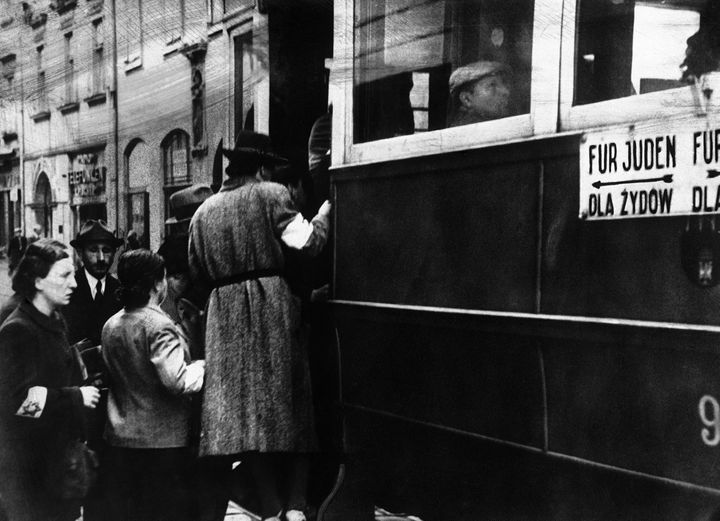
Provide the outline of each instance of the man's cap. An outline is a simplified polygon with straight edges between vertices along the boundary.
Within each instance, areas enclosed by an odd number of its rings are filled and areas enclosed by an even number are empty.
[[[208,198],[213,195],[213,191],[208,185],[200,184],[196,184],[178,191],[172,194],[169,199],[169,213],[172,216],[165,221],[166,224],[175,224],[190,220],[197,209]]]
[[[70,241],[70,245],[76,248],[80,248],[88,243],[95,242],[105,242],[117,248],[125,242],[116,236],[114,232],[109,229],[104,221],[90,219],[83,224],[75,239]]]
[[[222,153],[231,161],[241,161],[245,159],[255,158],[260,160],[262,164],[272,164],[276,165],[288,163],[287,159],[274,153],[272,149],[270,137],[268,135],[246,130],[240,130],[237,136],[235,144],[233,149],[222,148]]]
[[[506,65],[500,62],[492,61],[478,61],[460,67],[453,72],[449,79],[449,90],[452,97],[459,88],[467,83],[476,81],[484,77],[502,73],[510,74],[512,70]]]

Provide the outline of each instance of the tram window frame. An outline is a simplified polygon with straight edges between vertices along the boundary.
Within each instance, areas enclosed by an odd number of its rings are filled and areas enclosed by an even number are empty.
[[[582,2],[591,0],[577,0],[573,2],[567,2],[563,14],[563,34],[561,44],[561,71],[559,132],[586,130],[590,128],[624,125],[658,118],[658,114],[662,114],[663,119],[668,118],[696,117],[700,108],[697,103],[695,88],[689,84],[663,90],[637,94],[581,104],[575,104],[578,93],[576,64],[582,51],[579,44],[580,12]],[[682,72],[678,61],[676,71],[677,80],[681,78]],[[648,2],[637,1],[641,5]]]
[[[335,25],[335,43],[336,49],[333,69],[331,73],[331,90],[334,94],[333,105],[339,108],[333,114],[333,142],[343,145],[333,147],[332,165],[367,163],[420,156],[470,148],[480,148],[504,142],[529,138],[535,135],[555,132],[557,128],[558,88],[561,30],[557,21],[560,15],[560,10],[556,0],[535,0],[533,16],[529,109],[527,113],[484,122],[421,132],[360,143],[354,143],[354,26],[355,0],[335,0],[335,12],[345,13],[343,17],[337,17]]]

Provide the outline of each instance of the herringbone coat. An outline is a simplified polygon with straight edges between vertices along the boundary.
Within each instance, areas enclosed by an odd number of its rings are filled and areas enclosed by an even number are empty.
[[[299,303],[292,295],[284,278],[280,276],[268,276],[217,287],[211,293],[207,305],[205,390],[203,399],[200,455],[234,454],[254,450],[265,452],[290,451],[300,452],[313,450],[316,445],[307,355],[299,343],[300,314]],[[286,187],[275,183],[259,182],[250,178],[229,178],[220,192],[203,203],[194,216],[190,228],[189,261],[192,277],[213,281],[261,269],[282,271],[284,264],[281,242],[282,232],[298,215]],[[317,254],[327,238],[327,218],[315,218],[312,223],[314,230],[303,250],[310,254]]]

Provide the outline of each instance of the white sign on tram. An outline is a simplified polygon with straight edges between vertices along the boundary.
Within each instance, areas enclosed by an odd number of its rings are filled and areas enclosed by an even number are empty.
[[[585,134],[580,146],[580,217],[590,220],[720,213],[720,128],[684,127],[670,133],[657,126],[646,130],[635,128]]]

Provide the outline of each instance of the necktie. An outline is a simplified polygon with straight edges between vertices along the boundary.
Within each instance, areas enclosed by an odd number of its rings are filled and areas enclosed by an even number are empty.
[[[102,299],[102,284],[100,280],[98,280],[96,286],[96,290],[94,302],[98,305],[101,303]]]

